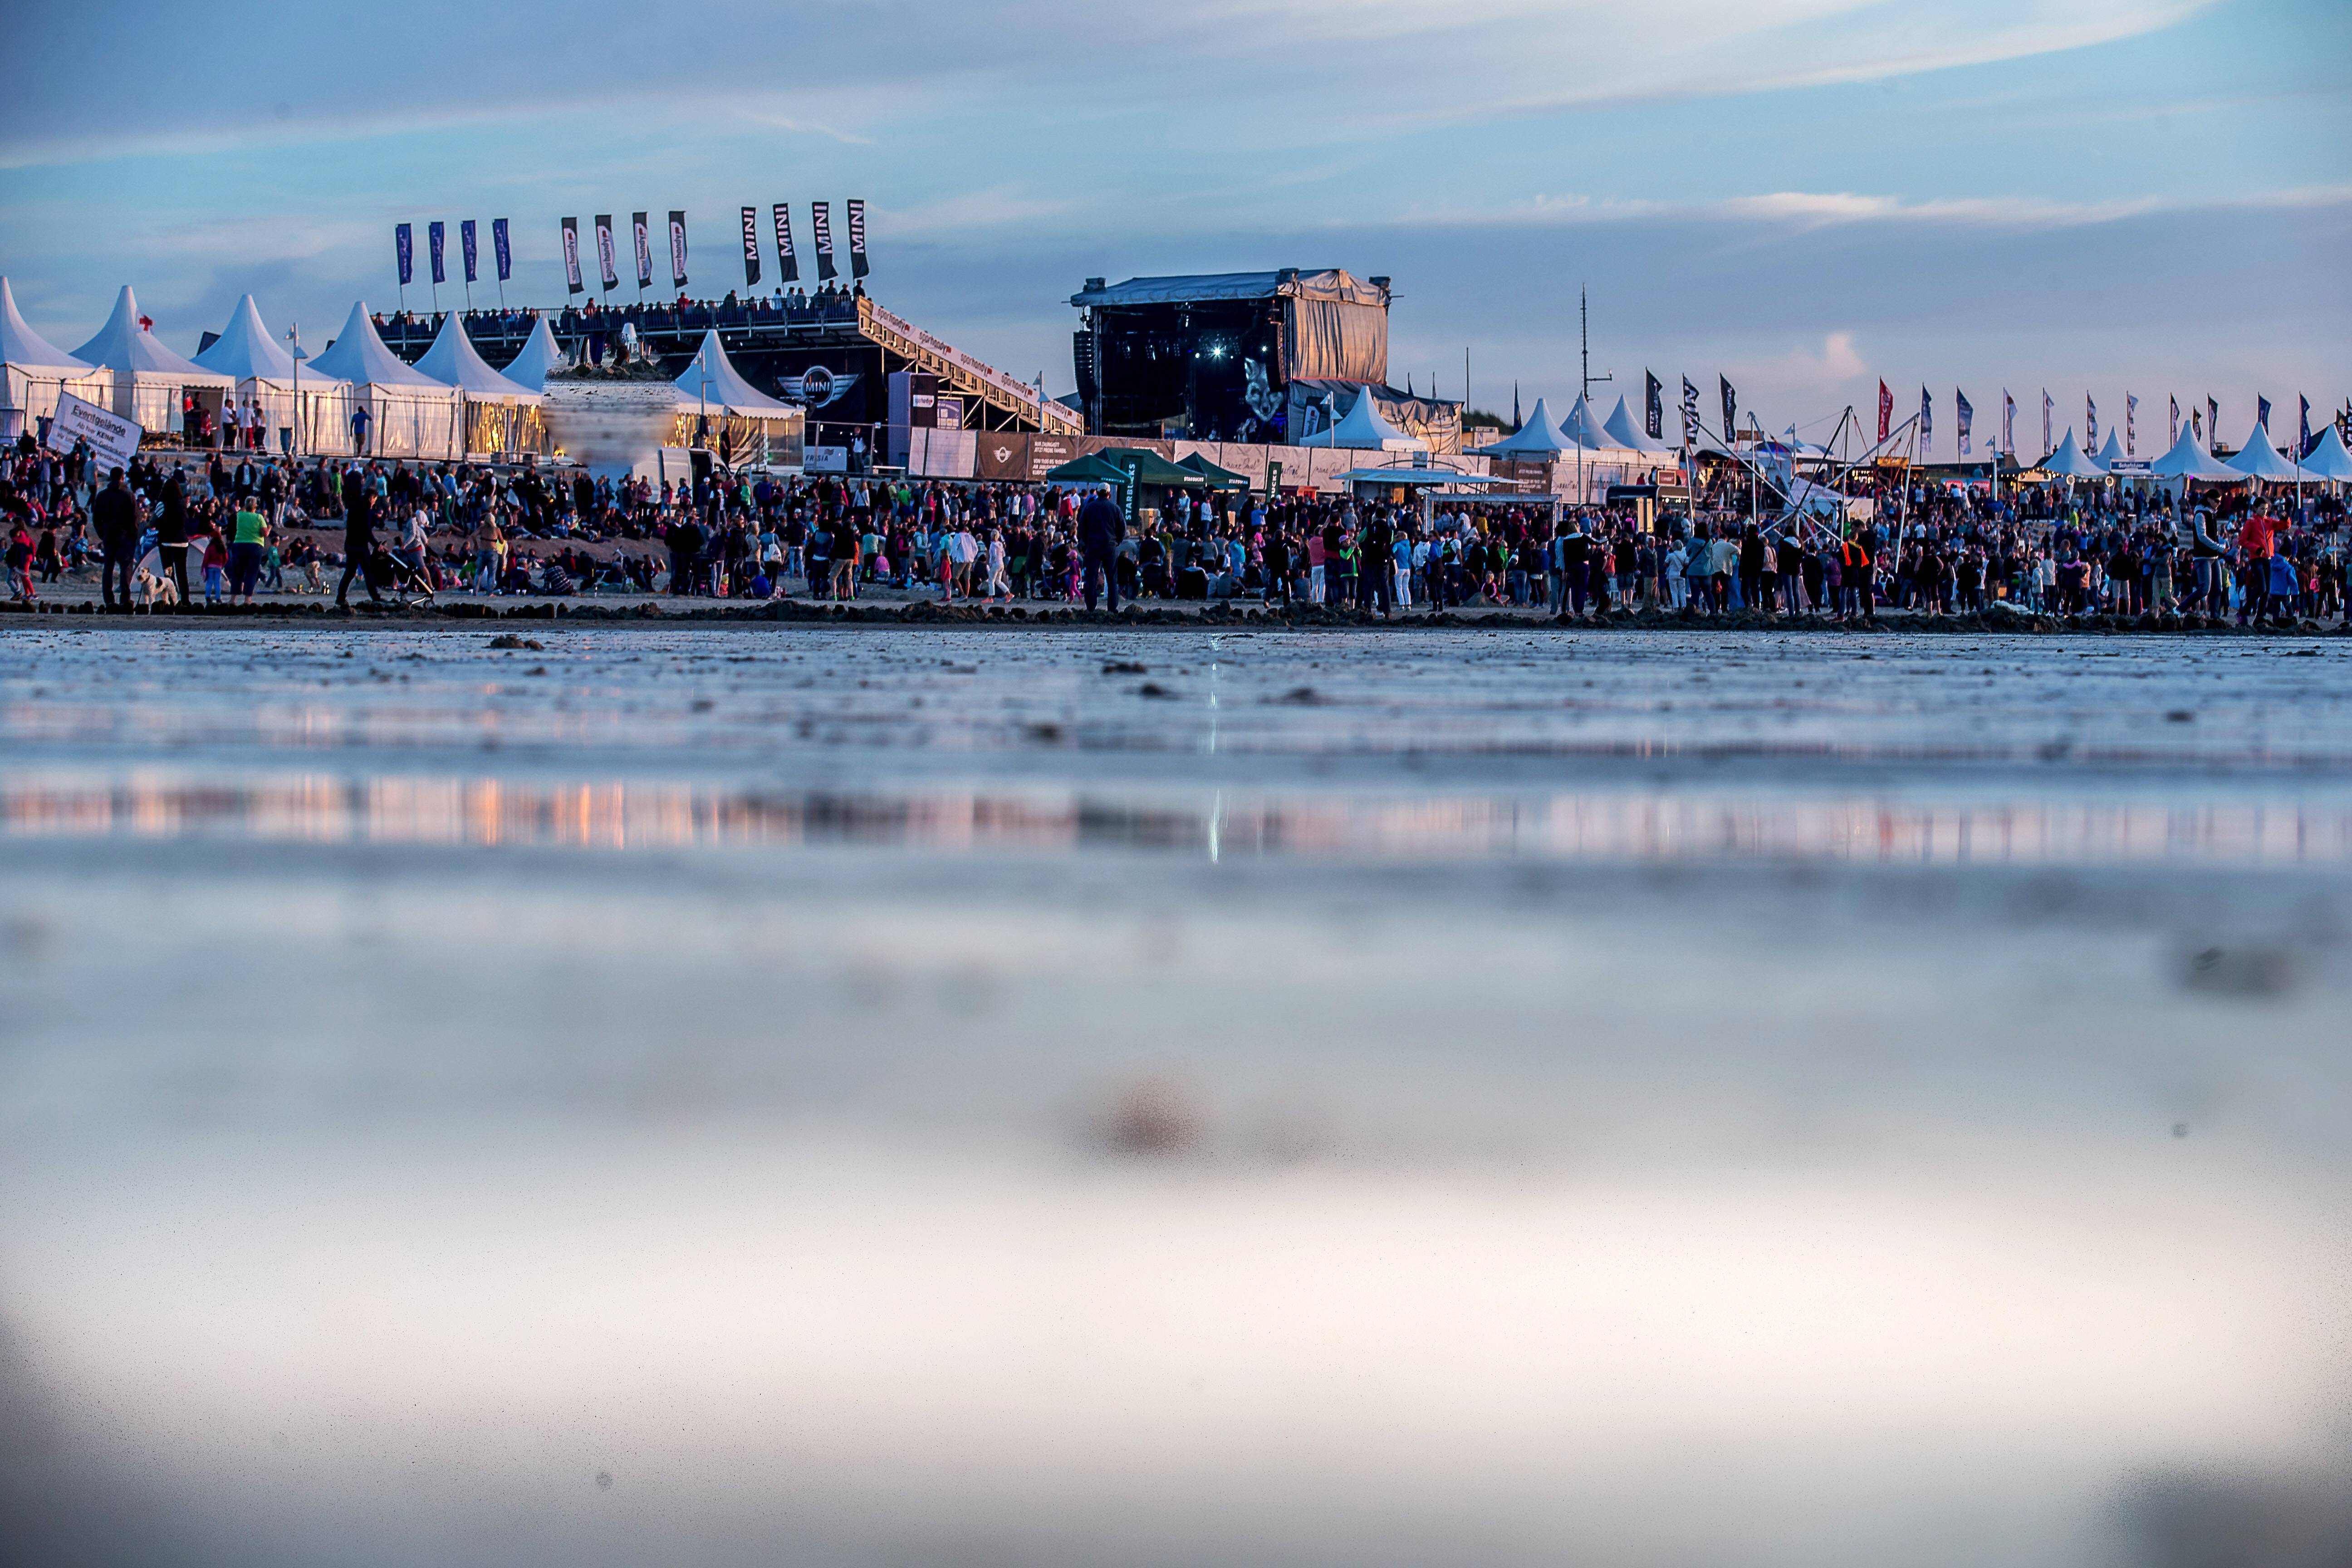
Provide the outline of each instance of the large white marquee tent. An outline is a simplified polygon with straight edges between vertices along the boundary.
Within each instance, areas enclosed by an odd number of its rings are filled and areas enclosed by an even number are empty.
[[[363,300],[356,302],[341,331],[326,350],[309,362],[309,368],[352,384],[355,404],[367,407],[371,425],[366,443],[366,455],[402,458],[446,458],[462,457],[462,395],[454,385],[431,378],[401,360],[383,342]]]
[[[2265,428],[2259,423],[2254,426],[2242,449],[2224,462],[2241,477],[2270,480],[2294,480],[2305,476],[2273,446]]]
[[[727,462],[774,462],[790,466],[801,463],[805,418],[804,411],[757,391],[730,363],[716,329],[708,331],[692,362],[672,384],[679,410],[676,438],[669,445],[692,447],[710,440]],[[697,426],[708,420],[708,432],[698,432]]]
[[[2338,428],[2331,423],[2312,450],[2304,457],[2300,466],[2303,476],[2308,479],[2339,481],[2352,480],[2352,449],[2348,449]]]
[[[1402,431],[1381,413],[1369,391],[1359,393],[1351,408],[1328,429],[1298,438],[1295,444],[1303,447],[1328,447],[1338,448],[1417,451],[1427,451],[1428,442]]]
[[[546,317],[541,314],[520,353],[500,373],[508,380],[533,393],[545,393],[545,378],[550,372],[566,367],[571,362],[558,343]]]
[[[1475,449],[1479,455],[1517,459],[1547,460],[1577,449],[1553,420],[1547,400],[1539,396],[1530,416],[1518,430],[1496,442]]]
[[[350,450],[349,416],[354,395],[350,384],[307,367],[299,370],[291,353],[272,334],[260,317],[253,295],[243,295],[219,337],[194,357],[197,365],[231,377],[240,404],[258,402],[273,448],[279,445],[279,432],[291,432],[291,449],[303,454],[341,454]]]
[[[183,429],[183,397],[190,390],[205,393],[208,407],[234,387],[233,378],[207,370],[168,348],[142,325],[132,289],[127,284],[121,289],[112,313],[95,336],[74,351],[74,356],[105,371],[110,411],[138,423],[146,432]]]
[[[1675,450],[1662,440],[1654,438],[1632,419],[1625,398],[1620,396],[1612,414],[1601,425],[1602,433],[1615,445],[1627,449],[1654,454]]]
[[[108,397],[109,381],[98,368],[55,347],[27,324],[20,314],[8,279],[0,275],[0,439],[14,440],[35,422],[53,416],[61,392],[70,392],[87,401],[103,404]]]
[[[2049,474],[2070,478],[2104,478],[2108,476],[2105,466],[2083,451],[2072,426],[2069,426],[2057,447],[2036,466]]]
[[[470,452],[543,455],[548,449],[542,393],[522,385],[490,367],[473,346],[457,310],[446,313],[434,342],[415,366],[417,371],[456,387],[464,400],[464,450]]]
[[[2172,447],[2151,463],[2149,473],[2159,478],[2200,480],[2207,482],[2231,482],[2242,480],[2244,477],[2210,456],[2198,433],[2189,426],[2184,425]]]

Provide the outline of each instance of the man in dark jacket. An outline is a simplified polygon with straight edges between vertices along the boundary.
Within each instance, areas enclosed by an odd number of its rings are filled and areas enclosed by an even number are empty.
[[[1077,531],[1083,563],[1085,601],[1089,611],[1095,610],[1102,584],[1108,582],[1108,607],[1115,615],[1118,608],[1118,584],[1115,567],[1117,546],[1125,534],[1124,520],[1107,489],[1095,492],[1082,506],[1077,521]]]
[[[345,521],[345,567],[337,590],[337,608],[349,609],[347,593],[355,574],[367,590],[372,603],[382,604],[382,597],[365,568],[374,550],[373,508],[373,498],[367,479],[356,464],[344,471],[341,491]]]
[[[184,471],[176,467],[164,486],[162,509],[157,520],[158,550],[161,567],[175,578],[182,605],[190,603],[187,572],[186,500]]]
[[[137,502],[125,486],[123,471],[120,467],[111,469],[108,487],[93,499],[90,510],[93,526],[102,547],[102,595],[106,609],[116,608],[116,584],[119,570],[121,610],[131,608],[131,586],[140,534],[140,519]]]

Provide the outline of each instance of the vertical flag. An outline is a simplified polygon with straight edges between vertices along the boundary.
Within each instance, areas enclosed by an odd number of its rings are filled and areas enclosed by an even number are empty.
[[[464,280],[468,284],[478,279],[478,251],[477,221],[469,219],[460,223],[460,235]]]
[[[2179,407],[2177,395],[2168,397],[2168,450],[2179,440]]]
[[[1663,384],[1655,375],[1645,369],[1645,402],[1644,426],[1647,436],[1654,440],[1661,439],[1663,428]]]
[[[2045,387],[2042,393],[2042,450],[2045,458],[2055,451],[2052,431],[2053,415],[2053,401]]]
[[[1891,392],[1882,379],[1879,384],[1878,411],[1878,441],[1884,443],[1890,435],[1893,403]]]
[[[1698,433],[1698,416],[1697,410],[1698,390],[1686,375],[1682,380],[1683,392],[1682,409],[1684,430],[1684,443],[1686,447],[1693,447],[1696,444]],[[1517,407],[1517,389],[1515,384],[1515,415]]]
[[[2013,434],[2014,399],[2003,388],[2002,404],[2000,449],[2013,457],[2015,452]]]
[[[512,264],[509,219],[502,217],[493,220],[493,244],[497,278],[501,283],[511,279]]]
[[[594,235],[603,289],[609,291],[618,284],[614,239],[611,215],[597,215],[594,219]]]
[[[637,287],[642,289],[652,285],[653,267],[649,238],[648,213],[637,212],[632,215],[633,237]]]
[[[1971,454],[1971,432],[1972,408],[1963,392],[1956,388],[1955,399],[1956,410],[1956,438],[1958,456],[1964,458]]]
[[[835,279],[837,276],[830,225],[829,203],[813,203],[812,224],[814,247],[820,281]]]
[[[431,281],[436,285],[446,281],[446,227],[444,222],[436,220],[428,224],[428,257]]]
[[[740,209],[741,235],[743,248],[743,261],[747,288],[755,288],[760,283],[761,265],[756,206],[745,206]]]
[[[2313,443],[2310,427],[2310,406],[2307,396],[2299,394],[2300,411],[2297,460],[2308,454]]]
[[[684,211],[672,209],[668,216],[669,244],[674,287],[683,288],[687,280],[688,243]]]
[[[2218,401],[2209,395],[2207,403],[2206,436],[2209,442],[2209,456],[2213,446],[2218,446],[2220,439],[2220,429],[2218,409]]]
[[[2258,396],[2258,416],[2257,422],[2266,435],[2271,411],[2271,403],[2267,397]]]
[[[845,201],[845,214],[847,226],[852,273],[854,279],[862,279],[869,274],[866,230],[866,204],[861,198]]]
[[[2084,438],[2084,450],[2089,454],[2095,455],[2097,441],[2098,427],[2095,404],[2086,390],[2085,398],[2085,433]]]
[[[772,214],[780,266],[780,281],[786,283],[796,283],[800,276],[797,259],[791,230],[788,203],[773,204]]]
[[[576,217],[568,216],[562,219],[562,245],[569,294],[578,294],[584,291],[581,268]]]
[[[2192,407],[2190,415],[2191,432],[2200,444],[2204,443],[2205,418],[2203,410]]]
[[[413,280],[413,232],[411,224],[402,223],[395,226],[395,250],[398,281],[404,287]]]
[[[2126,391],[2126,414],[2125,436],[2125,452],[2127,458],[2136,457],[2136,419],[2137,398]]]
[[[1723,421],[1723,439],[1728,447],[1735,439],[1737,400],[1735,390],[1726,378],[1719,375],[1720,395]]]
[[[1933,451],[1932,402],[1928,390],[1923,385],[1921,398],[1919,420],[1919,449],[1923,457]]]

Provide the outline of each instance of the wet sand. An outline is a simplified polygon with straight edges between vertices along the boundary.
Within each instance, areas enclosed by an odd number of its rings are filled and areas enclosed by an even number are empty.
[[[2331,1561],[2348,1546],[2346,939],[2352,931],[2352,650],[2324,643],[2146,638],[1066,630],[213,628],[205,637],[16,621],[0,656],[0,1429],[19,1433],[4,1500],[24,1539],[101,1562],[1374,1561],[2149,1563]]]

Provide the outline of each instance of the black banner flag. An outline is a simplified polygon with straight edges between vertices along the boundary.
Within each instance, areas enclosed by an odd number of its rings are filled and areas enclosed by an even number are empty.
[[[683,288],[687,281],[688,242],[684,211],[673,210],[668,214],[669,243],[674,287]]]
[[[744,268],[747,288],[756,287],[761,280],[761,266],[757,209],[751,205],[740,208]]]
[[[858,199],[845,201],[852,274],[855,279],[861,279],[868,275],[869,269],[866,243],[865,201]]]
[[[611,215],[597,215],[594,219],[594,234],[603,288],[608,291],[618,284],[614,239]]]
[[[653,275],[653,267],[649,240],[648,213],[637,212],[632,216],[634,248],[637,277],[636,281],[640,290],[651,285]]]
[[[1659,378],[1645,370],[1645,432],[1652,440],[1661,439],[1663,429],[1663,385]]]
[[[1727,379],[1719,375],[1721,405],[1723,420],[1722,437],[1727,447],[1733,444],[1737,405],[1736,391]]]
[[[567,216],[562,220],[562,243],[569,294],[578,294],[584,291],[581,268],[576,217]]]
[[[791,231],[788,204],[774,204],[772,209],[775,234],[780,263],[780,281],[786,283],[796,283],[800,275]]]
[[[813,203],[813,234],[819,277],[820,281],[835,279],[838,275],[835,263],[828,203]]]

